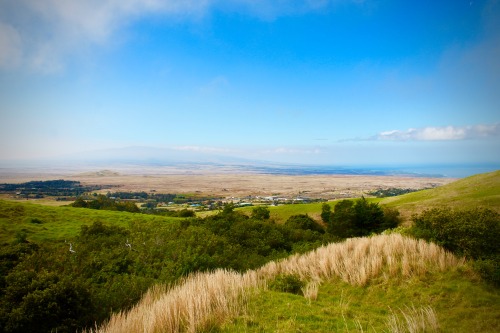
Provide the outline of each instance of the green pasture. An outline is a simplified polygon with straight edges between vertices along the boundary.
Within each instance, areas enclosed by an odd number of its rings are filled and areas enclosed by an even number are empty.
[[[79,233],[82,225],[90,225],[98,221],[110,225],[115,225],[129,228],[130,222],[148,222],[167,223],[178,220],[179,218],[156,216],[123,212],[99,210],[95,210],[83,208],[63,207],[53,207],[42,205],[22,202],[22,203],[0,200],[0,244],[10,244],[18,237],[25,237],[29,241],[33,241],[39,243],[47,241],[58,241],[72,238]]]
[[[395,197],[385,198],[379,204],[398,209],[404,216],[410,216],[415,213],[419,213],[426,209],[448,207],[462,209],[468,209],[478,207],[484,207],[500,212],[500,170],[497,171],[471,176],[437,188],[419,191]]]
[[[290,204],[275,206],[267,206],[270,211],[271,219],[273,219],[278,223],[287,221],[286,220],[290,217],[294,215],[303,214],[307,214],[317,220],[320,221],[321,208],[323,203],[301,203],[299,204]],[[248,215],[251,215],[252,211],[256,206],[246,207],[236,209]],[[335,202],[328,202],[333,207]]]

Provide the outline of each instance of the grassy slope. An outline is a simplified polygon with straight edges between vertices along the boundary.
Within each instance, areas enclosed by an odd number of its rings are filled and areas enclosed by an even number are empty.
[[[222,327],[221,332],[382,332],[387,331],[387,321],[392,313],[402,317],[401,310],[406,311],[412,307],[418,308],[430,306],[434,309],[442,332],[497,332],[500,328],[500,295],[497,290],[491,290],[484,284],[472,281],[458,272],[428,274],[425,278],[394,279],[389,282],[378,279],[363,287],[353,286],[337,279],[326,282],[320,286],[317,300],[310,301],[302,296],[268,290],[262,292],[253,298],[248,306],[246,313],[235,318]]]
[[[312,203],[310,204],[295,204],[276,206],[268,206],[270,212],[271,218],[279,222],[284,222],[290,217],[294,215],[303,214],[307,214],[312,217],[318,220],[321,220],[320,216],[322,203]],[[246,207],[242,208],[238,208],[237,210],[245,213],[246,214],[251,215],[252,210],[256,207]]]
[[[326,332],[334,331],[351,332],[388,332],[386,322],[393,312],[403,321],[402,311],[408,313],[408,309],[432,308],[442,332],[498,332],[500,320],[500,293],[478,280],[467,265],[435,245],[393,234],[376,236],[369,238],[356,238],[328,245],[306,254],[293,256],[277,262],[271,262],[256,270],[240,275],[228,272],[200,273],[188,279],[182,284],[166,291],[147,296],[129,312],[114,315],[110,322],[98,329],[98,333],[135,332]],[[270,282],[281,273],[295,274],[311,285],[320,280],[318,296],[309,299],[288,293],[266,290],[264,286],[266,281]],[[409,313],[416,322],[430,322]],[[256,288],[260,292],[252,293]]]
[[[403,318],[401,311],[413,306],[418,308],[430,306],[436,311],[441,330],[445,332],[500,332],[500,291],[478,280],[470,272],[459,270],[452,272],[427,274],[425,278],[393,279],[389,281],[375,280],[365,287],[353,286],[337,279],[330,280],[320,286],[317,300],[310,301],[301,296],[267,290],[261,293],[252,300],[245,314],[234,319],[222,327],[221,331],[226,332],[240,331],[245,332],[318,332],[333,331],[378,332],[387,331],[386,323],[392,312]],[[385,199],[379,203],[398,209],[406,217],[432,207],[470,208],[480,206],[500,211],[500,171],[472,176],[438,188]]]
[[[500,169],[493,172],[475,175],[454,182],[437,188],[415,192],[395,197],[387,198],[383,199],[380,204],[396,208],[402,212],[405,216],[409,216],[414,213],[418,213],[429,208],[446,206],[456,208],[471,208],[479,206],[490,208],[500,212]]]
[[[6,201],[0,200],[0,245],[11,243],[15,238],[17,233],[21,231],[27,233],[27,239],[37,242],[50,241],[58,241],[72,238],[78,234],[82,225],[90,225],[96,221],[100,221],[107,224],[118,225],[127,228],[132,221],[148,221],[167,222],[179,219],[177,218],[162,217],[139,214],[134,214],[126,212],[104,211],[81,208],[65,207],[51,207],[37,204]],[[33,218],[38,219],[42,223],[32,223]]]

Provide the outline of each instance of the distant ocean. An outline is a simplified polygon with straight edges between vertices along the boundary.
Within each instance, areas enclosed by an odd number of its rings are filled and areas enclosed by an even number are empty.
[[[430,177],[462,178],[481,173],[491,172],[496,170],[500,170],[500,165],[430,165],[400,166],[354,166],[350,167],[301,165],[273,165],[269,166],[245,166],[244,169],[258,173],[271,174],[304,175],[362,175],[395,176]]]
[[[286,175],[343,175],[390,176],[462,178],[477,174],[500,170],[500,164],[425,165],[383,166],[378,165],[372,166],[338,166],[320,165],[288,164],[259,161],[223,161],[203,162],[148,160],[117,160],[113,161],[77,161],[56,162],[52,161],[40,162],[27,162],[17,163],[0,161],[0,176],[4,174],[76,174],[91,171],[108,170],[115,171],[125,174],[186,174],[209,173],[248,173]]]

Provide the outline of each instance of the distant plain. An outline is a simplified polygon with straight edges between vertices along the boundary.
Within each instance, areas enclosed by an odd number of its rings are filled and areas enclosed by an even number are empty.
[[[306,197],[330,199],[346,197],[358,197],[372,190],[391,188],[419,189],[430,188],[444,185],[456,180],[455,178],[435,177],[423,177],[407,175],[363,175],[341,174],[310,174],[306,175],[286,174],[269,174],[254,172],[245,172],[235,169],[213,169],[185,170],[160,168],[156,169],[151,167],[143,169],[138,168],[130,169],[112,169],[92,171],[54,169],[46,170],[23,170],[14,172],[10,170],[3,170],[0,174],[0,183],[20,183],[35,180],[41,180],[62,179],[79,181],[84,184],[109,185],[110,191],[138,191],[180,194],[184,193],[224,197],[267,196],[275,195],[284,196],[302,196]],[[104,193],[109,189],[102,189]]]

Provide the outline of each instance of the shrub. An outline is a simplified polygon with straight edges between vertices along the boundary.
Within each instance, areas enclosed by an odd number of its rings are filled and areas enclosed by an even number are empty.
[[[86,287],[80,282],[67,279],[61,279],[56,273],[39,273],[24,271],[14,272],[7,277],[7,284],[5,292],[5,301],[2,305],[3,315],[2,322],[4,332],[49,332],[53,331],[64,332],[73,332],[80,327],[92,322],[89,318],[89,314],[92,313],[92,305],[90,301],[90,294]]]
[[[328,227],[328,231],[333,235],[340,238],[359,237],[370,235],[372,233],[379,233],[387,229],[394,228],[400,223],[399,211],[391,209],[383,209],[376,203],[370,203],[364,197],[356,201],[346,200],[342,200],[335,206],[334,211],[330,216]],[[326,214],[325,206],[322,214]]]
[[[290,293],[300,295],[302,295],[302,289],[305,287],[305,283],[301,280],[299,276],[294,274],[281,274],[277,276],[276,275],[275,279],[270,282],[268,286],[271,290]]]
[[[266,220],[270,218],[270,212],[268,208],[266,207],[261,206],[254,208],[252,211],[252,218],[259,220]]]
[[[500,250],[500,215],[492,210],[478,208],[470,210],[460,211],[455,211],[448,209],[436,209],[428,210],[417,216],[413,216],[413,220],[414,224],[412,230],[415,236],[437,243],[447,249],[457,254],[476,259],[489,257],[498,254]]]
[[[315,231],[320,233],[324,233],[325,232],[322,226],[320,225],[313,219],[306,214],[298,214],[300,215],[295,215],[290,217],[285,223],[284,226],[293,229],[310,230]]]
[[[192,210],[187,209],[183,209],[179,211],[178,210],[177,216],[180,217],[195,217],[196,215],[194,211]]]
[[[500,281],[500,235],[500,214],[489,209],[477,208],[469,210],[453,210],[445,208],[440,209],[435,208],[413,216],[413,225],[410,231],[413,236],[437,243],[453,253],[464,256],[469,258],[476,259],[475,265],[482,276],[498,285]]]
[[[29,222],[33,224],[41,224],[44,222],[41,219],[37,218],[30,218]]]

